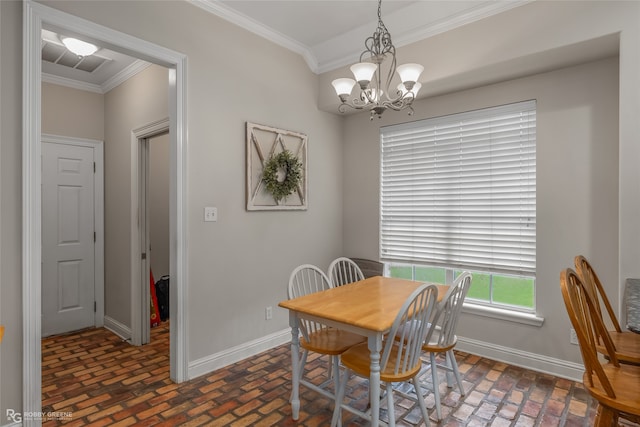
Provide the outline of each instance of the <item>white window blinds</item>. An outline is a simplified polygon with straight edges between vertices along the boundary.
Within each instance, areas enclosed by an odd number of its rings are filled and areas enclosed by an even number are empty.
[[[385,260],[529,275],[535,275],[536,223],[536,104],[534,100],[381,128],[381,259]]]

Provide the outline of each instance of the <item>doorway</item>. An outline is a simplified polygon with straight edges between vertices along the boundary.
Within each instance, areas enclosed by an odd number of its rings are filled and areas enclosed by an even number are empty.
[[[23,271],[22,279],[23,293],[23,413],[40,413],[42,408],[41,366],[41,273],[41,223],[42,219],[40,158],[42,149],[40,116],[41,106],[41,31],[43,24],[64,29],[69,29],[98,43],[103,43],[128,55],[169,68],[169,108],[171,164],[170,169],[170,204],[171,268],[172,284],[171,288],[170,357],[170,378],[176,382],[185,381],[188,377],[187,343],[185,322],[186,254],[187,241],[186,212],[186,56],[158,45],[102,26],[32,1],[23,2],[23,32],[24,52],[23,85]],[[36,421],[25,420],[24,425],[36,425]]]
[[[132,237],[139,242],[138,252],[140,253],[138,273],[139,281],[138,291],[132,295],[134,322],[139,324],[138,328],[132,328],[132,344],[141,345],[150,342],[151,307],[155,302],[151,298],[150,285],[150,276],[156,280],[165,275],[170,277],[171,265],[169,228],[170,220],[170,191],[169,158],[170,160],[169,120],[165,119],[134,130],[132,143],[137,146],[138,159],[137,204],[139,215],[138,235]],[[155,310],[159,309],[156,303]]]

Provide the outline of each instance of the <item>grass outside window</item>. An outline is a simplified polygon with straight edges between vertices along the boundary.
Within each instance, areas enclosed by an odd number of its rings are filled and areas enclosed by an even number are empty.
[[[535,297],[534,293],[535,283],[535,278],[530,277],[516,276],[471,271],[473,277],[470,289],[466,298],[482,304],[505,307],[510,307],[518,310],[533,311],[535,307]],[[456,270],[438,267],[390,264],[389,269],[389,276],[398,278],[442,284],[451,283],[455,277],[462,273],[462,270]],[[447,280],[448,275],[451,279]]]

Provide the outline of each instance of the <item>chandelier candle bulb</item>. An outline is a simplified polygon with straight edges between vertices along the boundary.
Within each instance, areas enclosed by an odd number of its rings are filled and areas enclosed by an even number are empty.
[[[353,79],[349,78],[341,78],[333,80],[332,84],[334,87],[338,96],[339,96],[342,102],[345,102],[347,97],[351,94],[352,90],[356,83]]]
[[[406,87],[408,82],[411,86],[417,82],[421,74],[424,70],[424,68],[421,64],[409,63],[408,64],[404,64],[397,67],[397,73]],[[407,87],[408,91],[413,87]]]
[[[362,90],[367,89],[372,79],[374,74],[378,67],[375,63],[360,62],[351,66],[350,68],[356,80],[360,86]]]

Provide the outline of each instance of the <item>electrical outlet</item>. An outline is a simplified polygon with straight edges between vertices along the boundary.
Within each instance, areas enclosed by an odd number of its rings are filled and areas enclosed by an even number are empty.
[[[571,328],[570,329],[570,343],[576,345],[580,344],[578,342],[577,335],[575,329]]]
[[[267,306],[265,310],[265,319],[268,320],[272,320],[273,315],[272,308],[271,306]]]

